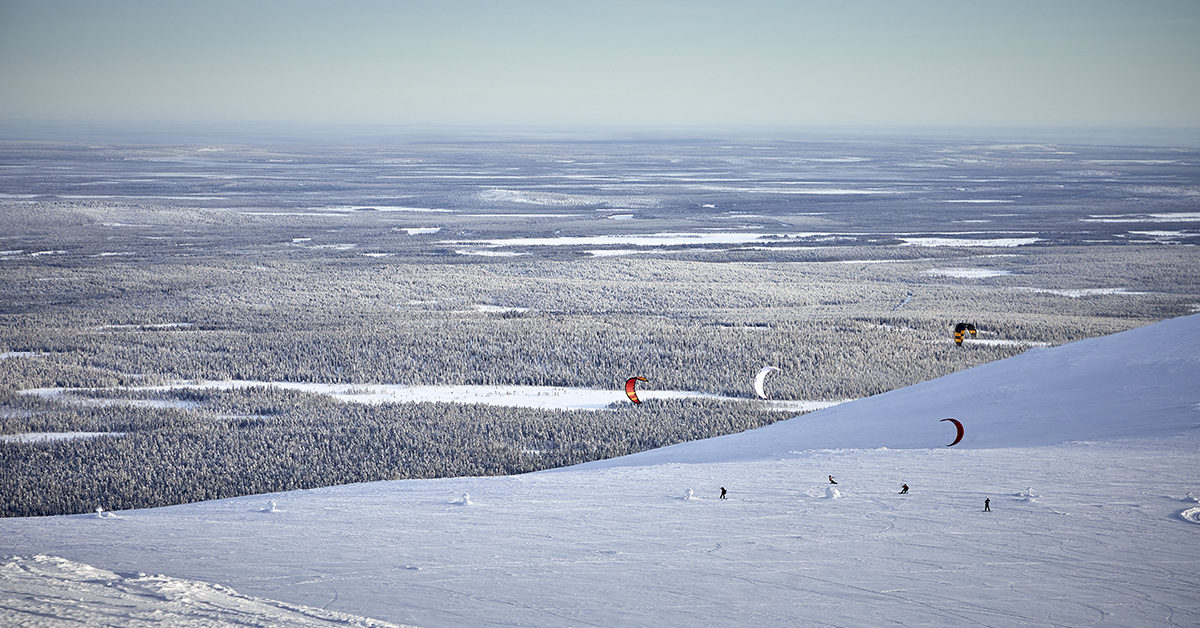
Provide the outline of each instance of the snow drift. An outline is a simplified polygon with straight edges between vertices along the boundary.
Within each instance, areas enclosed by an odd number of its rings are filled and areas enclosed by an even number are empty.
[[[31,557],[12,557],[0,566],[0,583],[4,601],[0,616],[9,625],[51,625],[51,617],[57,625],[163,625],[200,628],[218,625],[328,627],[397,628],[395,624],[319,609],[241,595],[225,586],[156,575],[137,574],[123,575],[57,557],[39,555]],[[23,622],[29,616],[43,616],[40,621]]]

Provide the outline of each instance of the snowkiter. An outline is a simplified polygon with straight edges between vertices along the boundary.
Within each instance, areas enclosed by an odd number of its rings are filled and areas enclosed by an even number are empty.
[[[902,490],[901,488],[900,494],[907,494],[909,488],[907,484],[902,484]]]

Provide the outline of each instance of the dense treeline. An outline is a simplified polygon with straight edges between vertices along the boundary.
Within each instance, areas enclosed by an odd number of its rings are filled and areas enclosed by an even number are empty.
[[[79,335],[69,350],[0,363],[0,371],[14,387],[97,387],[200,379],[356,383],[557,385],[613,388],[630,375],[648,376],[656,388],[694,390],[740,396],[750,393],[753,374],[765,363],[785,369],[776,383],[783,398],[837,399],[869,395],[1019,353],[1024,347],[1014,345],[953,347],[940,323],[890,317],[868,320],[782,322],[771,324],[718,324],[708,321],[663,321],[639,317],[530,316],[514,318],[499,317],[412,321],[403,328],[388,328],[368,323],[322,330],[254,334],[239,332],[155,331],[124,333],[118,338]],[[1076,336],[1110,329],[1087,320],[1060,325],[1027,326],[1025,338],[1059,340],[1065,331]],[[1002,333],[1005,328],[981,324],[986,333]],[[112,374],[141,373],[138,379]]]
[[[886,264],[870,264],[871,274],[847,264],[719,264],[638,259],[621,262],[534,263],[466,270],[455,267],[351,267],[278,264],[267,272],[217,264],[120,268],[113,272],[73,271],[60,273],[60,282],[13,281],[13,300],[0,304],[5,328],[0,351],[33,351],[37,356],[0,361],[0,381],[15,388],[124,385],[194,379],[244,379],[342,383],[496,383],[607,387],[633,373],[655,378],[655,385],[737,395],[749,391],[748,375],[764,364],[776,364],[789,372],[779,382],[781,395],[794,398],[829,399],[864,396],[1018,353],[1022,345],[949,346],[950,330],[959,319],[971,319],[988,339],[1056,344],[1124,329],[1188,311],[1200,286],[1185,270],[1152,272],[1157,266],[1142,265],[1146,283],[1172,280],[1171,291],[1071,298],[1045,291],[1064,288],[1062,279],[1032,281],[1035,275],[1003,276],[973,284]],[[1076,269],[1072,286],[1096,285],[1098,279]],[[1176,258],[1168,252],[1153,254],[1159,263]],[[1086,260],[1109,272],[1096,258]]]
[[[220,414],[203,416],[181,411],[109,406],[53,411],[61,418],[43,417],[43,423],[68,424],[79,430],[118,431],[125,435],[40,443],[0,443],[0,495],[0,516],[26,516],[89,512],[98,507],[117,510],[375,480],[520,473],[606,458],[762,426],[791,415],[746,404],[700,400],[648,400],[640,406],[601,411],[547,411],[454,404],[359,405],[338,403],[318,395],[264,388],[226,392],[186,391],[187,396]]]

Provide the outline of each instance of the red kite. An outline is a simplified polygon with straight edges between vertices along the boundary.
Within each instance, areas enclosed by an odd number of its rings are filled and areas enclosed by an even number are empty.
[[[957,430],[957,434],[955,440],[951,443],[947,445],[948,447],[953,446],[959,442],[963,438],[964,434],[964,429],[962,424],[958,420],[951,418],[947,418],[940,421],[948,421],[952,422],[955,426]]]
[[[636,404],[640,404],[641,402],[636,393],[635,386],[637,381],[647,382],[646,378],[638,376],[639,377],[633,377],[628,379],[625,384],[625,392],[631,401]]]

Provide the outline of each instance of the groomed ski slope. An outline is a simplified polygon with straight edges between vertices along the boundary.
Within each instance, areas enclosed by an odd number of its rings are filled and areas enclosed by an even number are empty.
[[[0,624],[55,623],[50,617],[90,612],[62,589],[63,578],[44,573],[46,594],[26,575],[36,553],[57,556],[115,574],[119,585],[142,573],[224,586],[269,606],[299,605],[393,622],[431,626],[795,625],[1200,626],[1200,515],[1200,457],[1200,316],[1190,316],[1056,348],[1041,349],[909,388],[837,406],[754,431],[567,469],[510,477],[381,482],[118,513],[0,520],[0,554],[21,556],[0,568]],[[109,620],[152,610],[152,596],[127,608],[116,601],[104,611]],[[964,442],[947,449],[954,432],[944,417],[958,417],[966,427]],[[219,598],[205,609],[224,617]],[[250,623],[230,608],[229,623]],[[335,626],[368,620],[326,619]],[[730,499],[716,499],[722,485]]]

